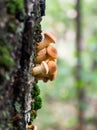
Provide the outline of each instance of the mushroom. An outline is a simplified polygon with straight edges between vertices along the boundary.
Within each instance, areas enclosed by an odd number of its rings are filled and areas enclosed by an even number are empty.
[[[38,83],[38,80],[44,80],[42,81],[47,82],[48,80],[52,80],[51,81],[55,79],[57,74],[57,69],[56,62],[52,61],[48,61],[47,65],[48,65],[49,70],[48,74],[43,74],[43,73],[38,75],[37,74],[35,79]]]
[[[47,32],[45,32],[44,35],[44,40],[38,43],[37,44],[37,49],[38,51],[46,47],[51,43],[55,43],[56,41],[56,39],[53,33]]]
[[[37,126],[32,125],[28,125],[27,129],[33,130],[37,130]]]
[[[32,71],[33,75],[38,75],[41,74],[39,75],[43,74],[46,75],[44,74],[48,74],[49,70],[47,63],[44,61],[42,61],[42,63],[33,68]]]
[[[45,82],[49,81],[48,80],[52,81],[56,78],[57,74],[57,70],[52,74],[50,75],[49,73],[46,78],[45,76],[43,79],[44,83]]]
[[[46,50],[47,50],[47,54],[52,58],[56,59],[57,55],[57,51],[53,46],[49,45]]]
[[[36,59],[36,63],[40,63],[45,60],[46,60],[47,56],[46,55],[46,48],[45,48],[41,50],[37,53]]]
[[[56,64],[57,61],[58,60],[51,57],[46,57],[48,58],[44,61],[48,64],[49,61],[54,61]]]
[[[56,62],[52,61],[50,61],[48,62],[49,74],[52,75],[57,69],[57,67]]]

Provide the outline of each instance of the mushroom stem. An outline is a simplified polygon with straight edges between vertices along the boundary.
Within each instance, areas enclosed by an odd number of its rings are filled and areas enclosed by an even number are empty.
[[[44,40],[39,43],[37,43],[37,50],[40,50],[48,46],[49,46],[50,43],[55,43],[56,41],[54,34],[50,33],[51,32],[47,32],[45,33],[44,34]]]
[[[44,80],[42,81],[47,82],[49,79],[51,81],[55,79],[57,74],[57,66],[55,61],[48,61],[47,63],[49,70],[47,74],[43,74],[43,73],[36,75],[36,80],[38,83],[38,80]]]
[[[40,65],[38,65],[32,69],[32,71],[33,75],[46,74],[48,74],[49,69],[47,64],[44,60]]]

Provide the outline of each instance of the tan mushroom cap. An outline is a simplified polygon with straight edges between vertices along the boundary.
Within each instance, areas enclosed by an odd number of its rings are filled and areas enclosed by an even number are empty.
[[[57,56],[57,51],[53,46],[49,45],[47,48],[47,54],[53,58],[56,58]]]
[[[50,32],[45,32],[44,35],[45,37],[49,38],[51,43],[55,43],[56,42],[56,38],[54,34]]]
[[[57,69],[57,67],[56,62],[52,61],[49,61],[48,63],[49,73],[50,75],[54,73]]]

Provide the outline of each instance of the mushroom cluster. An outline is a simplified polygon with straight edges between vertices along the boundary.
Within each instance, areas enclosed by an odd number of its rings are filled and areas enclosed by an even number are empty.
[[[53,34],[49,32],[45,32],[44,34],[44,38],[41,42],[37,43],[37,51],[35,63],[35,67],[32,69],[32,73],[35,77],[37,83],[39,79],[40,80],[44,80],[42,81],[47,82],[49,80],[51,81],[55,79],[57,74],[57,51],[54,47],[53,45],[56,41],[56,39],[54,35],[55,34]]]

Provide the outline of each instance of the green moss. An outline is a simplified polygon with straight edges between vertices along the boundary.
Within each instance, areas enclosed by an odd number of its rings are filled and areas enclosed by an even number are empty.
[[[37,117],[37,113],[33,113],[35,114],[31,114],[31,122],[33,122],[33,120]]]
[[[38,96],[40,94],[40,90],[38,85],[35,84],[33,88],[33,91],[31,92],[32,98]]]
[[[10,21],[12,20],[8,21],[7,26],[8,24],[8,31],[11,33],[16,33],[17,27],[16,23],[14,22],[16,21]]]
[[[42,106],[42,100],[40,96],[36,96],[38,97],[35,97],[35,101],[31,104],[31,109],[33,110],[37,110],[41,108]]]
[[[37,110],[41,108],[42,106],[42,100],[40,96],[37,96],[35,99],[34,106],[34,110]]]
[[[34,101],[31,105],[31,109],[34,110],[34,105],[35,107],[34,103]]]
[[[35,118],[36,118],[37,114],[37,110],[41,108],[42,106],[42,101],[40,97],[41,96],[37,96],[36,98],[35,96],[35,100],[31,105],[31,107],[32,111],[35,110],[34,114],[33,111],[31,114],[31,121],[32,123]]]
[[[8,48],[1,46],[0,47],[0,65],[3,65],[7,67],[12,67],[13,65],[13,61],[11,57],[10,56]]]
[[[14,15],[16,12],[17,11],[23,12],[24,7],[23,0],[7,0],[7,12],[10,14]]]

